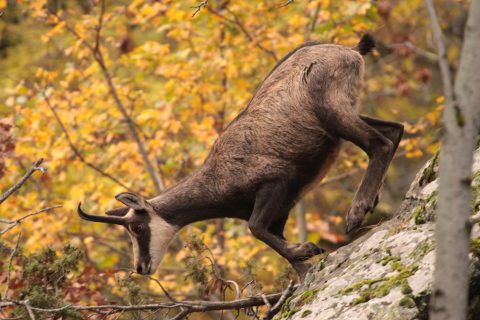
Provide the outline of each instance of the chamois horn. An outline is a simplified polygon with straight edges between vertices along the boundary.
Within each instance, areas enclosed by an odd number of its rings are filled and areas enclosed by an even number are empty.
[[[126,221],[123,217],[113,216],[103,216],[91,215],[83,211],[81,207],[81,202],[80,202],[77,209],[77,212],[80,217],[85,220],[96,222],[107,223],[111,224],[124,225]]]

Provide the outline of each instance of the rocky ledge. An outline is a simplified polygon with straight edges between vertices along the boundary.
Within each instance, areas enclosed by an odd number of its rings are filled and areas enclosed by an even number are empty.
[[[429,298],[432,287],[435,248],[434,235],[434,223],[437,198],[437,186],[438,156],[435,156],[420,170],[405,197],[394,218],[373,229],[353,242],[328,255],[316,265],[306,277],[304,282],[287,301],[274,319],[289,319],[382,320],[428,319],[428,308]],[[477,224],[472,231],[471,260],[470,319],[480,319],[480,229]],[[473,207],[475,212],[480,212],[480,150],[476,150],[473,169],[474,175],[473,183],[474,191]]]

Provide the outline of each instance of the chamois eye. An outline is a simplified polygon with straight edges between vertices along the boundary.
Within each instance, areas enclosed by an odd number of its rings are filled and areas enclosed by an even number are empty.
[[[131,229],[134,233],[139,234],[141,233],[145,230],[145,226],[142,224],[136,224],[132,226]]]

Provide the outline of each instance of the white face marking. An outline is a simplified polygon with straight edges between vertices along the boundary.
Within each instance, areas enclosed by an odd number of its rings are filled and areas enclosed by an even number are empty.
[[[153,212],[154,213],[149,213],[150,217],[150,221],[148,224],[150,231],[149,253],[151,260],[150,274],[153,274],[156,270],[161,262],[167,250],[169,244],[178,230],[178,228],[168,223],[157,214]],[[139,262],[140,254],[140,250],[137,238],[129,229],[128,233],[131,239],[133,248],[134,265],[136,267]],[[126,219],[130,218],[135,214],[133,209],[130,209],[128,213],[125,216]]]
[[[134,266],[136,266],[138,261],[139,261],[139,247],[138,242],[135,236],[129,231],[128,233],[131,239],[133,248],[133,252],[134,262],[133,261]],[[131,218],[134,214],[134,210],[132,209],[131,208],[125,216],[124,216],[126,219]]]
[[[159,265],[163,258],[165,254],[169,244],[175,235],[178,230],[178,228],[166,222],[165,220],[155,213],[150,215],[151,221],[150,219],[149,225],[151,237],[150,240],[150,248],[149,248],[151,260],[151,265],[150,274],[153,274]]]
[[[135,236],[128,232],[129,235],[131,239],[133,248],[133,252],[134,262],[133,261],[134,266],[136,266],[139,260],[139,247],[138,242]]]

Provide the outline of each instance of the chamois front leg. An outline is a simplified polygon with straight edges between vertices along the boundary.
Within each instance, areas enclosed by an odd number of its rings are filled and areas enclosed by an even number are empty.
[[[257,193],[254,208],[251,216],[248,222],[249,227],[253,235],[268,245],[283,257],[289,261],[298,274],[302,281],[311,265],[307,260],[310,258],[323,252],[324,251],[312,243],[292,244],[287,241],[283,238],[283,232],[276,232],[272,230],[283,230],[283,226],[279,225],[285,223],[290,209],[290,207],[285,200],[287,193],[283,184],[279,183],[272,183],[262,186]]]
[[[344,139],[353,143],[366,152],[369,158],[369,162],[367,170],[355,195],[346,217],[347,227],[347,233],[351,232],[360,226],[366,213],[372,211],[377,201],[377,196],[382,185],[384,177],[394,153],[396,147],[392,141],[375,128],[360,118],[360,116],[349,111],[354,109],[348,109],[341,107],[336,107],[332,110],[341,110],[343,111],[329,115],[328,124],[326,125],[328,133],[334,136]]]

